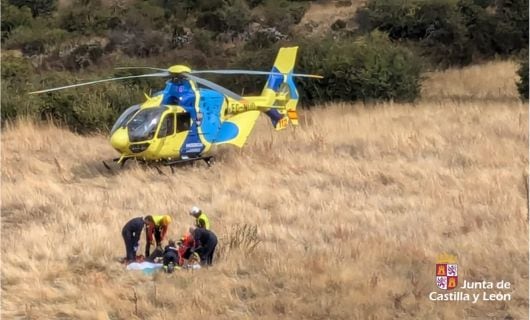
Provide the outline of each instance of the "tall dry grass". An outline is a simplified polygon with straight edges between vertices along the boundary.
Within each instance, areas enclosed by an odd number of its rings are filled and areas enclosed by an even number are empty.
[[[519,66],[513,61],[491,61],[478,65],[474,65],[462,68],[454,68],[428,74],[423,84],[422,95],[424,99],[435,101],[443,100],[447,99],[452,100],[466,100],[470,101],[487,100],[494,100],[499,102],[518,101],[519,95],[515,84],[518,79],[516,72]]]
[[[433,319],[528,319],[528,213],[525,180],[528,164],[528,107],[512,99],[444,100],[407,105],[385,104],[369,107],[358,105],[334,105],[313,111],[302,111],[301,127],[277,133],[262,119],[244,150],[217,149],[218,161],[210,170],[202,165],[182,168],[165,175],[132,165],[114,175],[106,171],[100,161],[116,156],[104,136],[80,136],[52,125],[39,125],[21,120],[2,131],[2,316],[6,319],[189,319],[193,317],[208,319],[381,319],[404,318]],[[220,254],[211,269],[150,276],[128,271],[114,260],[124,254],[120,229],[129,218],[150,213],[168,212],[175,218],[169,234],[176,238],[193,222],[185,212],[192,204],[204,207],[220,240]],[[512,282],[511,302],[430,302],[427,294],[435,290],[434,269],[437,254],[448,251],[458,257],[460,279]],[[234,238],[235,226],[257,226],[258,245],[248,254],[246,245],[226,247]]]

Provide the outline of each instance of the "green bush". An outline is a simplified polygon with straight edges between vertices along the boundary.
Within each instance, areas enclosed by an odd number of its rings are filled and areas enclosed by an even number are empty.
[[[20,116],[28,116],[37,119],[47,119],[51,118],[67,125],[72,129],[78,132],[107,131],[124,109],[132,105],[144,101],[143,92],[149,92],[149,88],[162,88],[162,81],[157,85],[147,80],[143,82],[138,79],[134,79],[101,84],[73,89],[69,89],[41,94],[29,95],[28,92],[41,89],[52,88],[81,82],[74,74],[57,72],[48,72],[43,75],[35,74],[31,67],[24,59],[16,58],[12,58],[3,60],[2,67],[2,84],[1,109],[2,122]],[[94,79],[111,78],[109,75],[89,75],[83,74],[83,81]],[[121,76],[118,72],[115,76]]]
[[[1,40],[3,44],[10,36],[13,31],[17,28],[21,26],[26,26],[30,24],[32,16],[30,9],[26,7],[18,8],[15,6],[9,4],[6,0],[1,0]]]
[[[21,87],[29,83],[30,76],[34,71],[29,61],[20,57],[6,56],[2,58],[2,64],[1,73],[2,83],[5,83],[12,88],[17,87]]]
[[[34,72],[33,68],[29,62],[26,59],[14,57],[3,57],[2,61],[1,76],[2,79],[1,84],[1,106],[0,108],[2,121],[14,118],[20,116],[35,115],[38,107],[34,96],[27,95],[28,89],[31,83],[31,76]]]
[[[295,71],[301,73],[321,74],[325,78],[321,80],[297,78],[298,89],[303,101],[310,105],[329,101],[382,100],[413,101],[419,96],[421,64],[410,50],[396,45],[389,41],[386,34],[376,32],[353,41],[346,39],[339,41],[331,39],[325,39],[318,42],[310,40],[303,41],[300,45]],[[234,68],[250,68],[258,70],[271,70],[278,48],[281,44],[256,52],[247,52],[239,55],[233,64]],[[228,87],[239,92],[243,89],[248,94],[259,93],[265,84],[266,78],[246,77],[239,77],[227,83]]]
[[[21,49],[24,54],[28,56],[35,54],[41,54],[46,52],[48,47],[52,47],[60,44],[72,36],[62,29],[50,27],[50,23],[45,20],[34,20],[30,26],[22,26],[14,30],[9,38],[5,42],[5,48],[10,49]]]
[[[242,0],[230,0],[227,5],[223,7],[222,12],[228,31],[242,32],[248,24],[250,20],[251,13],[247,4]]]
[[[59,21],[59,26],[66,31],[83,35],[92,35],[94,34],[101,35],[105,33],[112,17],[109,10],[102,6],[101,0],[75,0],[70,6],[60,12]]]
[[[528,50],[529,41],[529,9],[527,0],[496,0],[496,15],[498,22],[496,26],[495,34],[496,48],[498,53],[505,54],[510,54],[519,52],[521,50]]]
[[[205,30],[196,29],[193,33],[193,41],[194,47],[208,56],[210,56],[214,49],[213,33],[211,31]]]
[[[18,7],[26,7],[30,9],[32,13],[33,17],[44,15],[48,15],[52,13],[56,8],[57,0],[9,0],[10,3]]]
[[[395,45],[388,40],[386,34],[376,32],[351,42],[350,41],[336,42],[332,40],[326,40],[319,43],[308,43],[301,46],[298,67],[298,72],[307,72],[321,74],[325,78],[316,82],[314,79],[299,79],[301,93],[313,103],[331,101],[344,101],[361,100],[366,101],[377,100],[413,101],[419,96],[421,81],[420,74],[422,65],[410,50]]]
[[[196,22],[196,26],[199,28],[203,28],[213,32],[218,33],[229,31],[242,32],[250,21],[250,11],[247,4],[241,0],[231,0],[226,2],[223,6],[216,7],[216,9],[212,11],[206,11],[199,13]]]
[[[388,33],[390,38],[394,40],[407,40],[419,43],[422,54],[431,58],[436,65],[464,65],[469,63],[471,59],[470,45],[463,19],[459,12],[456,0],[434,0],[430,1],[414,0],[370,0],[357,12],[357,20],[360,25],[360,29],[366,32],[376,29]]]
[[[528,46],[528,1],[524,0],[408,0],[368,0],[362,8],[358,10],[356,17],[361,31],[368,32],[377,29],[388,33],[390,38],[415,44],[423,55],[431,59],[434,64],[444,66],[469,64],[475,59],[491,58],[498,54],[503,55],[516,53]]]
[[[288,32],[291,26],[299,23],[307,10],[308,4],[304,2],[292,2],[285,0],[266,0],[263,4],[263,17],[266,25],[270,27],[276,27],[280,32],[284,33]]]
[[[277,54],[279,45],[276,45],[258,50],[254,50],[240,51],[230,64],[228,68],[268,71],[272,69],[275,58]],[[268,78],[264,76],[236,76],[232,77],[222,77],[215,81],[237,93],[254,94],[260,94]]]
[[[78,70],[86,68],[92,65],[97,63],[101,58],[103,54],[103,49],[97,42],[92,44],[84,44],[77,47],[66,57],[65,67],[70,70]]]

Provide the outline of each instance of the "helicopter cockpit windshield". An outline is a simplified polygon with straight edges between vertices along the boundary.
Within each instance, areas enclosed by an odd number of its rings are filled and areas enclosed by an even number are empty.
[[[125,126],[132,116],[140,109],[140,105],[134,105],[125,110],[116,121],[111,130],[111,134],[112,134],[120,127],[125,127]]]
[[[131,121],[127,125],[129,136],[130,142],[136,142],[148,140],[152,139],[154,136],[160,120],[162,114],[168,107],[158,107],[154,108],[144,109],[137,113]]]

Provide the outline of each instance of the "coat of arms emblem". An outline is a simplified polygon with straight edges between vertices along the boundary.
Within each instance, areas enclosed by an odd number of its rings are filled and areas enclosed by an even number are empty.
[[[447,254],[442,254],[437,257],[436,268],[436,276],[435,278],[437,287],[441,289],[448,290],[454,289],[458,284],[458,268],[456,258],[455,256]]]

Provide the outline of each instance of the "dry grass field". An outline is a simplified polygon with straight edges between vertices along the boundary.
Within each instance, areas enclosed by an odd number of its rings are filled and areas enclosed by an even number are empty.
[[[333,105],[301,113],[301,127],[276,134],[262,118],[244,150],[218,149],[218,160],[211,169],[199,163],[164,175],[132,165],[115,174],[106,171],[100,161],[116,156],[104,135],[80,136],[51,124],[37,125],[22,119],[2,131],[2,221],[2,318],[7,319],[417,319],[528,319],[528,217],[526,180],[528,164],[528,106],[516,100],[514,63],[502,62],[432,75],[425,83],[424,100],[415,104]],[[179,237],[193,221],[185,212],[192,204],[204,207],[220,240],[220,253],[213,268],[150,276],[127,270],[115,260],[125,254],[120,229],[129,218],[145,214],[170,213],[174,219],[169,235]],[[470,302],[430,301],[428,293],[439,290],[434,283],[436,256],[444,251],[457,255],[460,281],[510,281],[511,301]],[[249,253],[243,245],[227,246],[234,237],[233,229],[244,225],[257,226],[258,247]],[[474,83],[488,80],[488,86]]]

